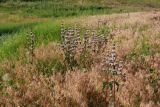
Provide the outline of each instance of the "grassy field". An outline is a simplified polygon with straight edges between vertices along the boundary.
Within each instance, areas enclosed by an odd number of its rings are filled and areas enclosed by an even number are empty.
[[[60,17],[75,16],[86,15],[105,14],[118,13],[134,11],[148,10],[152,8],[154,9],[155,8],[159,7],[160,2],[157,0],[151,0],[153,1],[147,0],[118,0],[108,1],[110,0],[104,1],[106,0],[96,1],[96,0],[92,2],[92,1],[87,0],[77,1],[68,1],[66,0],[62,1],[58,1],[50,0],[52,1],[47,1],[31,2],[33,1],[27,2],[12,2],[2,3],[0,6],[1,7],[0,10],[2,12],[13,14],[18,14],[22,16],[30,16],[49,17]]]
[[[104,107],[108,106],[119,107],[159,107],[160,105],[160,53],[160,32],[159,27],[160,15],[159,10],[160,4],[160,0],[86,0],[32,0],[0,0],[0,106],[5,106],[9,107],[16,106],[22,106],[67,107]],[[115,55],[114,52],[115,50],[117,60],[114,62],[117,66],[107,63],[110,61],[110,57]],[[119,70],[121,65],[123,65],[122,70]],[[114,74],[114,67],[116,70],[116,74]],[[60,25],[64,22],[64,26]],[[118,91],[115,92],[116,87]],[[75,33],[73,37],[73,32]],[[108,42],[106,43],[106,38]]]
[[[27,30],[35,29],[36,35],[39,36],[41,35],[43,39],[45,38],[43,36],[47,34],[47,40],[44,40],[45,44],[46,42],[47,41],[51,41],[56,38],[58,39],[58,37],[52,37],[52,34],[57,33],[59,27],[58,27],[63,19],[63,17],[73,17],[84,16],[100,14],[122,13],[130,12],[143,11],[153,10],[158,9],[159,5],[159,1],[155,0],[149,1],[151,0],[142,0],[138,1],[134,0],[120,0],[106,1],[102,0],[98,2],[96,1],[93,2],[88,0],[76,1],[67,0],[61,1],[49,0],[47,1],[27,1],[29,2],[21,1],[11,1],[3,2],[3,0],[0,4],[0,18],[1,16],[0,25],[0,32],[1,40],[2,42],[5,37],[5,40],[8,36],[10,38],[4,42],[9,41],[14,38],[16,38],[16,36],[11,36],[14,35],[25,37],[25,32],[26,34]],[[3,60],[4,56],[12,55],[10,53],[13,55],[17,54],[15,50],[16,48],[15,48],[10,52],[8,51],[13,49],[4,50],[6,52],[0,51],[4,53],[1,57]],[[17,43],[22,43],[19,38],[19,42],[15,39],[14,39],[17,44],[17,48],[23,44],[19,44]],[[6,47],[3,43],[2,50],[7,48]],[[54,25],[57,29],[54,33]],[[7,46],[12,48],[14,46]],[[11,45],[13,43],[13,39],[12,41]],[[57,20],[59,20],[58,22],[57,24]],[[44,29],[46,30],[41,30]]]

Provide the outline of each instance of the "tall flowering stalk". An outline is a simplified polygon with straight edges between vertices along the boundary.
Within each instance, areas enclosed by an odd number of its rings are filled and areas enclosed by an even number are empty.
[[[92,39],[91,43],[92,47],[91,45],[92,51],[93,54],[94,52],[95,54],[96,50],[97,38],[96,40],[97,37],[96,32],[94,29],[92,32]]]
[[[106,79],[104,83],[104,88],[106,88],[106,95],[112,97],[113,106],[116,107],[116,90],[117,92],[119,88],[119,84],[118,82],[120,81],[117,81],[116,76],[124,76],[124,74],[122,74],[122,72],[123,66],[122,61],[118,61],[116,51],[116,47],[115,42],[112,47],[112,48],[111,52],[108,52],[108,54],[106,58],[104,59],[106,60],[104,66],[106,67],[103,70],[105,71],[107,75],[106,74]]]
[[[61,25],[61,46],[64,51],[65,49],[65,37],[64,39],[65,35],[65,30],[63,22]]]
[[[35,36],[31,31],[29,34],[28,32],[27,39],[27,45],[28,55],[29,61],[32,65],[34,60],[35,54],[34,52],[36,43],[35,40]]]
[[[65,66],[69,67],[69,69],[73,70],[73,68],[76,64],[77,63],[75,59],[76,50],[77,44],[75,37],[75,30],[71,29],[72,28],[66,29],[65,30],[64,24],[61,24],[61,45],[64,52],[65,57],[65,61],[67,65]]]

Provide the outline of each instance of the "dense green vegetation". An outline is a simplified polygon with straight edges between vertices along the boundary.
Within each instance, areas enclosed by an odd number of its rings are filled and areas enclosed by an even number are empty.
[[[117,13],[121,12],[132,11],[136,11],[133,8],[125,9],[125,7],[113,8],[115,7],[106,6],[96,5],[98,4],[81,5],[74,3],[63,3],[45,2],[30,2],[26,3],[26,2],[15,3],[11,2],[13,3],[8,3],[5,5],[1,5],[0,11],[3,12],[11,14],[18,14],[22,16],[31,16],[48,17],[64,17],[71,16],[88,15],[103,14],[107,14],[115,12]]]
[[[149,8],[152,8],[159,7],[160,2],[157,0],[151,0],[153,1],[147,0],[115,0],[111,1],[107,0],[99,0],[101,1],[93,0],[79,0],[75,1],[67,0],[58,1],[54,0],[30,0],[17,0],[17,2],[13,1],[2,3],[1,2],[0,8],[0,12],[3,12],[13,14],[17,14],[25,16],[30,16],[49,17],[55,17],[74,16],[85,15],[104,14],[117,13],[135,11],[145,10]]]
[[[4,31],[8,31],[7,34],[5,34],[1,35],[0,40],[0,62],[5,59],[6,59],[18,56],[18,53],[17,53],[20,48],[24,48],[26,44],[27,40],[26,38],[27,36],[27,32],[32,31],[36,36],[36,44],[37,46],[43,43],[47,44],[48,42],[53,41],[58,41],[60,39],[59,34],[60,27],[59,24],[51,22],[43,22],[41,23],[33,23],[29,26],[25,25],[10,27],[10,26],[4,30],[3,31],[3,33],[5,33]],[[24,26],[25,28],[25,29],[23,28]]]

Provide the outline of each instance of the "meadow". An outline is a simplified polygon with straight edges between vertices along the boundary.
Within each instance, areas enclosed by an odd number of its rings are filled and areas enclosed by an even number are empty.
[[[104,0],[75,0],[64,0],[60,1],[56,0],[0,0],[0,106],[9,107],[25,106],[64,107],[160,107],[160,32],[159,28],[160,14],[159,10],[160,4],[159,0]]]

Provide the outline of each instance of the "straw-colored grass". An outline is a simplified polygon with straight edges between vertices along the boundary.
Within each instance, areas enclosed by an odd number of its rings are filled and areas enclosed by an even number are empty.
[[[27,63],[25,55],[26,53],[24,48],[20,48],[21,53],[18,59],[5,61],[1,66],[0,81],[0,104],[3,106],[28,106],[69,107],[71,106],[76,107],[105,107],[107,104],[106,97],[108,98],[102,89],[102,84],[105,78],[104,72],[101,72],[102,68],[102,62],[97,61],[97,58],[93,58],[95,62],[91,67],[87,73],[85,69],[75,68],[74,71],[69,70],[65,74],[59,72],[66,70],[64,66],[64,57],[63,52],[60,47],[59,43],[50,42],[48,45],[40,44],[35,50],[35,62],[32,64]],[[160,61],[160,31],[159,27],[160,21],[160,12],[138,12],[140,13],[120,14],[115,14],[110,16],[106,15],[102,16],[96,16],[82,17],[79,19],[74,19],[72,24],[77,23],[83,27],[85,26],[85,23],[93,29],[97,27],[98,19],[101,19],[103,28],[109,28],[111,31],[111,33],[114,37],[113,41],[117,44],[117,49],[116,47],[117,54],[120,60],[123,60],[124,66],[122,72],[126,74],[125,82],[119,81],[120,85],[121,84],[118,92],[116,92],[116,103],[117,107],[159,107],[160,105]],[[103,59],[100,53],[98,58]],[[110,46],[111,44],[107,45]]]

